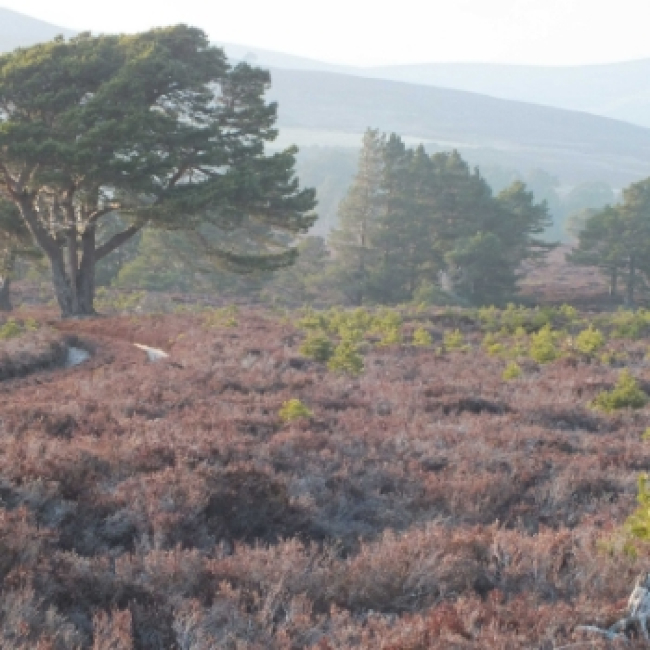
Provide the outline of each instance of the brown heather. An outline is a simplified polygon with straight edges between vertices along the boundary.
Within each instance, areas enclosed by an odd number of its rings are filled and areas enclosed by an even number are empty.
[[[94,359],[79,368],[42,371],[0,383],[0,645],[4,650],[255,649],[496,649],[615,648],[611,642],[586,637],[574,629],[584,622],[605,627],[619,618],[636,575],[647,566],[648,553],[626,554],[617,549],[615,533],[634,508],[638,473],[650,469],[650,446],[640,438],[649,423],[650,408],[608,415],[588,409],[591,399],[615,383],[619,370],[579,361],[524,365],[521,379],[503,382],[504,361],[478,350],[439,355],[433,349],[390,346],[368,352],[363,375],[354,378],[329,372],[325,365],[299,356],[300,333],[267,312],[241,309],[237,327],[206,328],[198,315],[115,317],[61,324],[61,336],[72,333],[95,346]],[[277,414],[285,401],[296,398],[314,413],[285,425]],[[626,343],[636,378],[650,382],[640,343]],[[164,348],[171,359],[148,364],[130,341]]]

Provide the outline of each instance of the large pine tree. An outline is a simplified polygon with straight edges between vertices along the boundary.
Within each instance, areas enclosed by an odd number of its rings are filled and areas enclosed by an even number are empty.
[[[265,155],[265,144],[275,138],[276,105],[265,101],[264,94],[270,83],[270,74],[243,63],[230,67],[222,50],[211,45],[203,31],[181,25],[133,35],[102,36],[80,35],[66,42],[63,38],[0,56],[0,194],[18,208],[22,220],[50,262],[54,289],[63,316],[92,315],[97,264],[146,227],[192,231],[197,234],[197,243],[235,268],[276,267],[292,262],[296,253],[276,236],[279,231],[290,234],[305,232],[313,223],[314,191],[301,190],[294,173],[296,149]],[[114,213],[118,213],[125,227],[102,243],[98,239],[99,226]],[[232,248],[224,233],[241,230],[241,241],[248,244],[247,232],[254,231],[255,247]]]

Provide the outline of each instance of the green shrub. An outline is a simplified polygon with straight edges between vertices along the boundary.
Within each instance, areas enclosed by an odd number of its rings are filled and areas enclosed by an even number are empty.
[[[500,326],[500,313],[497,307],[492,306],[488,307],[482,307],[478,309],[478,318],[482,325],[483,329],[489,332],[494,332],[499,330]]]
[[[572,305],[563,304],[558,310],[559,314],[563,316],[570,324],[578,319],[578,311]]]
[[[589,328],[584,330],[579,333],[575,340],[575,348],[584,354],[593,355],[605,345],[605,338],[600,330],[594,329],[593,325],[590,325]]]
[[[485,350],[488,355],[493,356],[500,356],[506,353],[506,347],[503,343],[499,341],[494,333],[488,332],[485,336],[483,340],[481,345]]]
[[[361,373],[364,367],[363,358],[359,352],[357,342],[345,338],[335,349],[333,354],[328,363],[329,370],[344,372],[355,375]]]
[[[507,366],[502,374],[502,378],[506,381],[513,380],[518,378],[522,375],[522,371],[520,366],[516,362],[512,361]]]
[[[650,541],[650,488],[648,485],[648,476],[644,474],[638,478],[638,490],[637,499],[638,505],[636,510],[627,520],[625,526],[632,536],[645,541]]]
[[[600,360],[602,364],[611,366],[624,363],[628,360],[628,356],[626,352],[606,351],[600,356]]]
[[[444,348],[451,351],[456,350],[464,351],[469,348],[464,343],[464,338],[462,334],[459,329],[457,329],[451,332],[446,332],[444,336]]]
[[[310,330],[327,330],[329,326],[329,319],[324,314],[315,312],[313,309],[309,308],[304,311],[304,315],[297,321],[296,325],[299,329]]]
[[[384,331],[383,336],[379,343],[380,346],[400,345],[403,341],[403,338],[400,329],[391,329]]]
[[[321,333],[311,333],[305,339],[299,349],[300,353],[305,356],[321,362],[328,362],[334,353],[334,346],[328,337]]]
[[[384,309],[376,315],[370,324],[373,331],[380,333],[385,333],[400,329],[402,325],[403,321],[401,314],[397,311],[388,309]]]
[[[313,415],[312,411],[305,406],[300,400],[295,398],[284,402],[282,407],[279,412],[279,417],[285,422],[290,422],[302,418],[308,418]]]
[[[414,331],[413,336],[413,345],[423,347],[428,347],[432,345],[433,341],[431,335],[427,330],[422,327],[419,327]]]
[[[488,349],[492,346],[498,343],[497,338],[493,332],[489,332],[485,334],[485,335],[481,344],[483,348]]]
[[[612,391],[604,391],[597,396],[592,403],[592,406],[606,412],[610,412],[625,408],[641,408],[647,404],[647,395],[638,385],[636,381],[629,371],[626,369],[621,372],[617,383]]]
[[[539,363],[547,363],[555,360],[561,355],[556,345],[558,335],[552,331],[549,323],[536,333],[532,334],[529,351],[531,358]]]
[[[612,338],[631,339],[637,339],[650,332],[650,312],[644,309],[640,309],[637,311],[621,310],[615,313],[611,318],[611,323],[613,327],[612,334]]]
[[[0,329],[0,339],[9,339],[17,337],[21,335],[25,331],[23,327],[17,322],[13,319],[8,319]]]

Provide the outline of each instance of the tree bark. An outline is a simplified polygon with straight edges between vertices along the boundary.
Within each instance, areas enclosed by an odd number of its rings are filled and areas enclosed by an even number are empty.
[[[47,250],[46,253],[50,261],[52,276],[53,287],[63,319],[77,315],[73,305],[72,294],[70,287],[69,278],[67,277],[65,265],[61,249],[57,249],[56,253],[50,254]]]
[[[618,269],[615,267],[611,270],[610,281],[609,294],[611,298],[616,298],[617,294],[618,273]]]
[[[82,248],[82,256],[80,265],[77,274],[78,305],[82,314],[91,315],[96,313],[94,308],[95,286],[96,253],[95,242],[96,234],[94,225],[87,228],[83,233],[81,242]]]
[[[67,242],[68,264],[68,281],[70,289],[71,311],[76,314],[80,311],[79,305],[78,284],[78,259],[77,232],[76,227],[72,227],[66,236]]]
[[[103,214],[100,210],[86,224],[81,235],[81,246],[79,246],[79,233],[76,223],[72,225],[66,234],[65,240],[67,256],[61,242],[56,240],[43,226],[39,220],[39,215],[35,207],[33,197],[24,194],[16,198],[16,202],[27,225],[38,245],[46,255],[50,262],[54,292],[63,318],[90,316],[96,313],[94,308],[96,263],[125,243],[140,231],[141,226],[132,226],[114,236],[108,241],[100,246],[96,246],[96,219]]]
[[[636,271],[635,260],[633,256],[631,256],[629,262],[629,272],[627,280],[626,294],[625,305],[630,308],[634,308],[634,301],[635,277]]]
[[[0,311],[8,312],[13,310],[13,305],[11,299],[11,295],[10,290],[11,280],[9,276],[0,277]]]

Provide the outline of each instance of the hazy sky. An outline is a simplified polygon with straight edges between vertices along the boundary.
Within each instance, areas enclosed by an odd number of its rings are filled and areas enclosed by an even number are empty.
[[[84,0],[0,0],[0,5],[67,27],[97,31],[139,31],[153,26],[183,22],[202,27],[215,40],[251,45],[334,62],[360,65],[444,61],[489,61],[559,65],[609,62],[650,57],[646,16],[650,11],[649,0],[464,0],[319,0],[216,0],[205,2],[181,2],[169,0],[110,0],[104,3]]]

